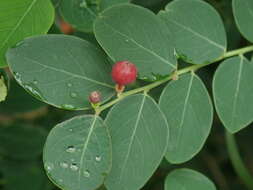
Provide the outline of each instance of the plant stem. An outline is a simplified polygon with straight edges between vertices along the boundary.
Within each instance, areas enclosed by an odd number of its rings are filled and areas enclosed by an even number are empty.
[[[231,160],[231,162],[237,174],[241,179],[242,181],[249,190],[253,190],[253,179],[251,175],[245,166],[241,158],[239,153],[237,144],[236,143],[234,135],[228,132],[226,132],[226,141],[228,149],[229,156]]]
[[[174,73],[169,76],[163,79],[152,83],[142,87],[131,90],[121,94],[119,97],[97,108],[97,112],[101,113],[100,112],[108,108],[127,96],[132,95],[143,91],[147,91],[146,92],[162,84],[167,82],[172,79],[175,74],[175,73]],[[209,63],[193,65],[176,71],[177,76],[178,74],[178,76],[188,72],[197,70],[201,68],[211,64],[222,60],[226,58],[238,55],[247,53],[248,52],[253,51],[253,44],[252,46],[248,46],[243,48],[238,49],[227,52],[222,56],[214,61]]]

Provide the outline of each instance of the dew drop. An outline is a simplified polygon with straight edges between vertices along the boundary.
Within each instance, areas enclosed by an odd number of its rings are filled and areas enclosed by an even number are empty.
[[[70,165],[70,169],[73,171],[77,171],[79,169],[77,165],[73,163],[73,164]]]
[[[99,162],[101,161],[101,156],[96,156],[95,159],[98,163]]]
[[[61,161],[60,166],[65,169],[68,168],[68,164],[66,162],[62,162]]]
[[[70,128],[69,131],[72,132],[73,132],[73,129]]]
[[[73,146],[69,146],[66,150],[66,152],[70,153],[74,153],[76,150],[77,149]]]
[[[87,170],[86,169],[83,173],[84,177],[90,177],[90,172]]]
[[[59,183],[63,183],[63,180],[61,179],[59,179]]]
[[[54,167],[53,163],[47,162],[46,164],[45,162],[45,167],[48,172],[51,172],[54,168]]]
[[[129,42],[129,39],[124,40],[127,42]]]
[[[77,94],[73,92],[69,95],[73,98],[76,98],[77,96]]]
[[[72,87],[73,86],[72,83],[68,83],[67,85],[68,87]]]

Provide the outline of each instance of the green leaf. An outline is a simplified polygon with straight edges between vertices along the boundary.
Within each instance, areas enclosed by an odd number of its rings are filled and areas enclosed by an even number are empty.
[[[189,169],[176,169],[167,176],[165,183],[165,190],[190,190],[216,190],[216,188],[212,181],[210,181],[207,177],[200,173],[196,171]]]
[[[175,42],[177,54],[186,61],[195,64],[200,64],[213,61],[225,53],[227,44],[225,31],[224,26],[220,17],[215,9],[208,4],[202,0],[177,0],[170,3],[166,6],[165,11],[161,11],[159,15],[166,24]]]
[[[40,128],[37,128],[23,124],[13,124],[15,125],[7,126],[1,126],[0,129],[0,140],[1,144],[0,149],[0,155],[10,158],[20,160],[31,160],[37,158],[42,152],[43,147],[45,139],[46,139],[46,131]]]
[[[34,98],[28,93],[19,85],[18,85],[16,81],[12,80],[10,84],[11,87],[8,93],[8,95],[5,101],[1,103],[0,104],[0,113],[6,115],[10,115],[10,114],[14,115],[16,114],[25,113],[38,110],[39,109],[47,105],[43,103]]]
[[[4,101],[6,99],[7,93],[7,86],[6,88],[4,77],[3,78],[0,74],[0,102]]]
[[[196,75],[192,73],[193,74],[186,74],[181,76],[178,80],[170,82],[165,88],[160,98],[159,106],[164,113],[167,119],[168,123],[170,127],[170,139],[167,151],[166,157],[169,162],[176,164],[185,162],[189,160],[195,156],[202,148],[209,134],[212,125],[213,115],[213,110],[212,103],[209,96],[207,91],[203,83]]]
[[[97,90],[101,92],[104,101],[108,100],[114,93],[114,88],[111,84],[110,67],[106,62],[107,57],[103,52],[93,45],[88,42],[72,36],[60,35],[46,35],[26,39],[17,47],[8,51],[7,56],[7,60],[16,80],[29,92],[42,101],[60,108],[76,110],[86,109],[90,107],[88,97],[91,92]]]
[[[152,77],[152,74],[168,75],[174,70],[176,69],[176,60],[174,54],[174,48],[171,42],[165,33],[167,29],[156,15],[147,9],[134,5],[118,5],[105,10],[95,22],[94,27],[95,36],[100,44],[111,58],[114,61],[128,60],[137,65],[140,77]]]
[[[115,5],[124,3],[128,3],[133,0],[101,0],[100,5],[100,10],[105,10],[105,9]]]
[[[217,112],[223,124],[229,132],[234,133],[239,131],[249,125],[253,120],[253,107],[251,103],[253,99],[253,87],[251,83],[253,74],[253,63],[250,62],[242,56],[240,57],[236,57],[225,60],[218,68],[214,76],[213,85],[213,90],[214,100]]]
[[[92,32],[93,30],[93,23],[101,11],[107,8],[116,4],[129,2],[131,0],[78,0],[62,0],[60,4],[60,12],[64,19],[65,20],[69,23],[75,28],[81,31],[86,32]]]
[[[252,42],[253,42],[253,22],[252,24],[253,16],[253,1],[251,0],[233,0],[232,4],[233,6],[233,13],[235,18],[236,24],[239,29],[239,30],[244,37],[248,40]]]
[[[86,115],[84,116],[74,117],[74,118],[57,125],[53,128],[48,137],[44,149],[44,165],[48,175],[53,182],[59,187],[63,189],[74,190],[93,190],[99,187],[103,182],[106,175],[111,167],[111,142],[107,127],[104,124],[102,119],[98,116]]]
[[[107,115],[105,122],[109,128],[112,140],[112,158],[113,162],[112,169],[107,178],[105,184],[108,190],[120,189],[139,190],[148,180],[161,162],[167,148],[168,138],[168,126],[164,116],[153,99],[148,96],[139,94],[127,97],[114,106]]]
[[[26,37],[41,34],[46,34],[53,23],[54,19],[54,10],[53,6],[49,0],[1,0],[0,3],[0,67],[6,67],[7,65],[5,61],[5,54],[7,49],[13,46],[18,42],[22,40]]]

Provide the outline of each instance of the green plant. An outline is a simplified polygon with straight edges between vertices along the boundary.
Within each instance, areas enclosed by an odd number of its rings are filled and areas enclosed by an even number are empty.
[[[253,50],[253,13],[253,0],[241,0],[225,1],[226,5],[232,3],[235,22],[242,36],[246,38],[243,47],[228,51],[228,45],[233,39],[228,38],[222,19],[215,8],[203,0],[174,0],[167,3],[165,9],[160,8],[157,14],[128,0],[68,0],[54,1],[55,10],[49,0],[1,0],[0,5],[0,67],[8,67],[13,76],[20,86],[36,98],[45,103],[58,108],[72,111],[85,110],[85,114],[79,115],[58,124],[50,131],[45,144],[43,154],[44,167],[48,176],[57,187],[67,190],[94,190],[100,187],[110,190],[138,190],[144,186],[159,166],[164,156],[169,164],[181,164],[190,160],[198,154],[203,147],[210,133],[215,112],[225,128],[229,154],[236,171],[248,189],[253,189],[253,179],[241,160],[233,135],[250,125],[253,120],[253,88],[251,81],[253,74],[253,62],[247,58]],[[165,189],[201,189],[212,190],[217,188],[209,179],[198,172],[188,169],[177,169],[166,176]],[[54,32],[47,33],[53,23],[55,11],[62,16],[76,31],[89,32],[80,34],[65,35]],[[126,59],[133,70],[129,81],[119,75],[121,67],[117,67],[116,75],[112,65]],[[210,92],[203,81],[203,75],[199,74],[204,68],[215,69]],[[5,99],[8,85],[4,85],[5,79],[0,77],[1,100]],[[114,82],[121,86],[135,81],[137,69],[138,77],[137,83],[127,86],[124,92],[118,88],[118,94],[115,90]],[[44,138],[39,133],[37,138]],[[2,140],[7,141],[4,134]],[[15,11],[10,11],[16,6]],[[151,6],[150,1],[147,6]]]

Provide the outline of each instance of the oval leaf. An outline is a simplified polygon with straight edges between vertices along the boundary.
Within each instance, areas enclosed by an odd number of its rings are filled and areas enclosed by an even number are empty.
[[[244,37],[248,40],[252,42],[253,42],[253,22],[252,24],[253,16],[253,1],[251,0],[233,0],[232,4],[233,6],[233,13],[235,18],[236,24],[239,29],[239,30]]]
[[[101,92],[104,101],[111,97],[114,93],[114,88],[111,84],[111,80],[109,72],[110,68],[109,64],[106,64],[106,57],[102,51],[90,43],[75,37],[63,35],[48,35],[44,36],[40,36],[27,39],[24,41],[17,47],[8,51],[7,56],[8,63],[17,81],[21,85],[32,94],[41,100],[47,103],[60,108],[78,110],[88,108],[89,104],[88,97],[91,92],[97,90]]]
[[[0,67],[4,67],[8,65],[5,62],[5,54],[8,48],[14,46],[18,42],[29,36],[47,33],[53,23],[54,19],[54,10],[53,6],[49,0],[1,0],[0,3],[0,63]]]
[[[102,0],[101,2],[97,0],[93,1],[81,0],[61,0],[60,5],[60,12],[64,19],[68,22],[75,28],[81,31],[86,32],[92,32],[93,30],[93,23],[97,17],[100,12],[106,8],[119,3],[125,3],[131,1],[129,0]]]
[[[199,152],[204,144],[210,132],[211,127],[213,118],[213,109],[211,101],[207,91],[202,81],[194,74],[185,74],[176,81],[170,82],[165,88],[160,98],[159,104],[161,109],[164,113],[170,127],[170,139],[166,156],[167,160],[172,163],[181,163],[185,162],[189,160]]]
[[[50,179],[59,187],[63,189],[74,190],[93,190],[99,187],[103,183],[106,173],[108,173],[111,166],[111,145],[110,138],[107,127],[104,124],[101,118],[97,116],[86,115],[84,116],[75,117],[72,119],[64,122],[55,126],[48,136],[44,149],[43,159],[45,168]]]
[[[37,158],[41,155],[43,147],[46,137],[46,131],[40,128],[31,127],[24,124],[19,125],[3,126],[0,127],[0,140],[1,144],[0,149],[0,155],[9,158],[20,160],[32,160]]]
[[[201,0],[177,0],[172,2],[167,5],[165,11],[161,11],[159,15],[166,24],[175,42],[177,52],[185,61],[196,64],[200,64],[213,61],[225,53],[226,49],[226,35],[225,31],[224,26],[220,17],[215,9],[211,6],[205,2]]]
[[[105,184],[108,190],[121,189],[125,189],[138,190],[146,183],[160,163],[164,155],[167,148],[168,136],[168,126],[165,118],[157,105],[152,98],[145,95],[133,95],[121,101],[110,110],[105,121],[109,129],[112,139],[112,156],[113,162],[112,169],[107,178]]]
[[[177,190],[181,189],[186,190],[216,190],[216,188],[212,181],[210,181],[207,177],[200,173],[196,171],[189,169],[179,169],[175,170],[168,175],[165,182],[165,190]]]
[[[253,105],[250,103],[253,99],[253,87],[251,84],[253,73],[253,64],[249,62],[246,58],[242,57],[235,57],[226,60],[219,66],[214,76],[213,85],[213,90],[214,100],[217,112],[223,124],[229,132],[233,133],[237,132],[245,127],[250,124],[253,120]]]
[[[117,61],[127,60],[132,62],[137,65],[140,77],[148,77],[152,78],[153,74],[168,75],[176,68],[176,60],[174,54],[174,48],[171,42],[165,34],[167,30],[166,26],[150,11],[141,7],[133,5],[118,5],[108,9],[106,9],[96,21],[94,27],[95,36],[100,44],[112,59],[114,62]]]

